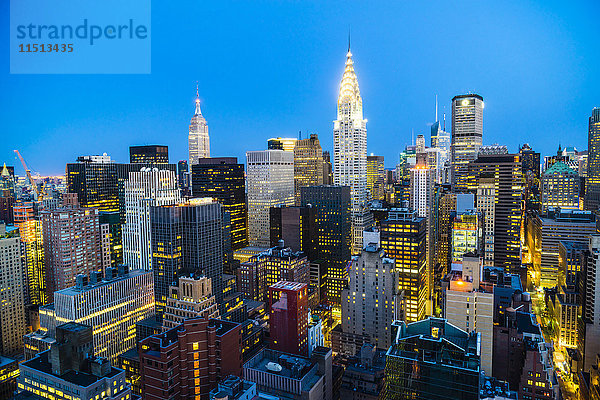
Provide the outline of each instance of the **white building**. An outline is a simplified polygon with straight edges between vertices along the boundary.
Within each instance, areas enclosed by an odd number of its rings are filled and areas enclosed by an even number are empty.
[[[309,310],[308,317],[309,322],[308,325],[308,357],[311,357],[313,351],[316,347],[320,346],[324,346],[324,336],[322,328],[322,321],[320,317],[316,315],[312,316]]]
[[[132,269],[152,270],[151,234],[150,227],[150,207],[176,204],[180,202],[180,193],[175,175],[173,171],[143,168],[138,172],[129,172],[129,178],[125,183],[125,223],[123,227],[123,253],[124,263]]]
[[[266,150],[262,151],[247,151],[247,172],[246,181],[248,204],[248,214],[249,242],[250,246],[265,247],[270,247],[270,218],[269,213],[270,207],[281,205],[294,205],[294,155],[292,151],[276,150]]]
[[[334,122],[334,185],[350,186],[351,190],[353,254],[359,254],[362,248],[363,230],[370,227],[372,223],[372,217],[365,206],[368,199],[367,174],[367,131],[366,126],[367,120],[363,118],[363,110],[357,77],[354,70],[352,56],[349,47],[348,51],[337,104],[337,118]]]
[[[483,110],[484,106],[483,97],[476,94],[456,95],[452,101],[452,145],[451,149],[452,159],[452,178],[451,182],[453,191],[466,191],[468,184],[468,163],[476,159],[482,145],[483,125]]]
[[[189,159],[190,171],[191,169],[191,165],[198,164],[198,158],[210,158],[210,143],[207,123],[201,112],[199,95],[197,87],[197,95],[195,103],[195,113],[190,122],[188,141],[189,147]]]
[[[493,177],[487,178],[483,177],[479,179],[479,183],[477,187],[477,201],[476,206],[477,210],[483,214],[484,224],[483,222],[484,234],[484,261],[485,265],[494,266],[494,248],[495,226],[495,217],[496,191],[495,180]]]

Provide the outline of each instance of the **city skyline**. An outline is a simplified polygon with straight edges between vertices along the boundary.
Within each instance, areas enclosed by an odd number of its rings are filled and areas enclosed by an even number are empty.
[[[126,162],[129,145],[162,144],[170,146],[171,162],[187,158],[187,135],[195,98],[195,83],[199,81],[202,111],[211,126],[211,146],[215,156],[236,156],[243,161],[246,150],[265,150],[268,137],[297,137],[300,129],[304,138],[316,132],[325,151],[333,149],[332,120],[345,51],[348,25],[352,30],[352,47],[369,126],[367,154],[384,155],[387,169],[397,164],[398,154],[420,133],[426,133],[434,119],[435,98],[438,94],[440,119],[445,111],[449,129],[452,96],[474,91],[486,98],[483,144],[508,144],[510,152],[517,152],[517,145],[527,142],[544,155],[554,153],[559,144],[584,150],[587,146],[587,123],[592,108],[598,105],[593,92],[600,85],[599,76],[593,73],[600,60],[592,34],[598,31],[592,17],[600,5],[588,1],[568,6],[511,3],[501,9],[478,4],[465,5],[465,9],[451,10],[445,5],[373,5],[364,10],[352,5],[343,10],[323,9],[310,3],[300,11],[299,5],[279,4],[262,16],[260,7],[239,6],[238,26],[228,30],[216,27],[226,18],[224,5],[188,5],[189,12],[167,10],[158,3],[154,8],[153,74],[149,75],[113,76],[61,75],[39,76],[1,75],[0,118],[6,137],[0,154],[8,165],[14,165],[19,176],[24,173],[11,151],[19,148],[32,170],[46,176],[64,174],[62,166],[79,156],[106,152],[118,161]],[[205,38],[206,52],[199,56],[175,50],[174,39],[184,46],[191,45],[198,35]],[[160,20],[180,18],[182,27],[169,32],[161,30]],[[210,14],[206,27],[194,26],[192,15]],[[461,46],[457,45],[460,35],[476,32]],[[379,26],[361,23],[378,17]],[[315,23],[311,28],[303,22],[307,16]],[[493,15],[496,23],[490,25],[484,19]],[[168,63],[159,58],[167,54],[172,58]],[[397,25],[398,15],[406,23]],[[0,9],[7,12],[8,4],[3,4]],[[211,39],[201,33],[212,32]],[[262,24],[252,24],[260,17]]]

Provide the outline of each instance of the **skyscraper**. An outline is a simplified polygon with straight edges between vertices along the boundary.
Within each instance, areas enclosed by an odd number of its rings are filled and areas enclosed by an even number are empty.
[[[318,236],[316,222],[316,209],[313,207],[307,207],[295,206],[291,207],[283,206],[277,206],[270,209],[270,227],[271,247],[277,246],[280,239],[284,240],[285,245],[289,247],[294,251],[300,251],[306,254],[309,260],[313,261],[318,259],[316,249]]]
[[[480,176],[476,191],[476,209],[483,215],[484,243],[484,247],[483,252],[485,265],[494,265],[494,242],[495,228],[496,190],[494,177],[489,174],[488,176],[484,175]]]
[[[342,77],[337,105],[337,118],[334,122],[334,184],[344,186],[350,186],[351,190],[352,214],[352,253],[360,253],[362,246],[362,231],[371,226],[372,219],[365,205],[368,199],[367,180],[367,130],[366,126],[367,120],[363,118],[362,100],[349,46],[346,58],[345,69]]]
[[[323,151],[323,185],[329,185],[333,184],[333,176],[332,165],[329,151]]]
[[[585,209],[596,212],[600,206],[600,108],[593,108],[592,114],[589,118],[588,137],[588,155],[587,170],[586,193]]]
[[[86,156],[78,157],[77,163],[68,163],[66,167],[66,177],[67,192],[77,194],[78,201],[81,206],[85,208],[94,207],[101,211],[119,211],[119,206],[117,176],[117,166],[106,153],[104,155],[98,156]]]
[[[180,202],[180,194],[175,175],[172,171],[144,168],[139,172],[131,172],[128,179],[125,183],[125,196],[126,222],[123,226],[123,251],[124,261],[131,269],[152,270],[152,255],[150,221],[150,207],[156,206],[176,204]]]
[[[579,209],[580,177],[577,171],[570,168],[563,162],[557,161],[542,174],[541,183],[541,212],[546,213],[549,207],[558,207],[564,209]]]
[[[483,110],[484,106],[483,97],[476,94],[456,95],[452,101],[452,141],[451,154],[452,168],[451,181],[453,191],[466,191],[468,184],[468,171],[467,167],[469,162],[475,160],[482,145],[483,125]]]
[[[267,150],[263,151],[247,151],[247,185],[249,242],[251,246],[269,247],[270,243],[269,222],[269,208],[278,205],[294,205],[294,159],[293,152],[281,150]]]
[[[369,199],[378,200],[384,200],[384,188],[386,180],[386,176],[384,164],[384,156],[379,156],[371,155],[367,157],[367,184],[369,196]]]
[[[306,356],[308,355],[308,338],[307,334],[308,328],[308,291],[306,283],[280,281],[269,287],[270,330],[271,342],[271,348],[278,351]]]
[[[130,146],[130,163],[168,164],[169,160],[168,153],[168,146],[164,145],[144,145],[140,146]]]
[[[193,197],[211,197],[218,200],[222,205],[224,210],[230,213],[231,219],[231,239],[233,251],[248,246],[248,219],[245,188],[246,184],[243,164],[239,164],[237,158],[231,157],[220,157],[218,158],[203,158],[198,160],[198,164],[192,166],[191,176]]]
[[[437,118],[437,106],[436,109],[436,121],[431,128],[431,148],[437,150],[436,171],[437,169],[436,178],[437,183],[448,183],[447,178],[448,167],[450,166],[451,158],[451,134],[445,131],[445,115],[444,113],[443,126]]]
[[[198,163],[198,159],[210,157],[210,143],[207,123],[201,112],[199,95],[197,86],[197,96],[195,102],[195,112],[190,123],[188,140],[189,148],[189,164],[193,165]]]
[[[323,185],[323,153],[317,134],[311,134],[310,138],[297,140],[293,149],[294,155],[294,174],[295,196],[295,204],[300,205],[300,191],[301,187]]]
[[[267,149],[272,150],[282,150],[286,151],[293,152],[297,142],[297,139],[293,138],[284,138],[279,137],[275,138],[270,138],[267,142]]]

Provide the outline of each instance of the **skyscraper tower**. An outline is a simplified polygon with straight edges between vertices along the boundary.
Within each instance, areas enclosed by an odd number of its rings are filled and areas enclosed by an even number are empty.
[[[587,174],[585,204],[585,209],[592,211],[597,212],[600,205],[600,107],[598,107],[593,109],[592,114],[589,118],[588,139],[588,155]]]
[[[483,97],[476,94],[456,95],[452,101],[452,140],[451,153],[452,161],[451,182],[453,191],[467,191],[468,170],[467,166],[469,162],[475,160],[482,145],[483,125],[483,110],[484,106]]]
[[[337,118],[334,122],[334,185],[350,186],[351,190],[352,234],[352,253],[360,253],[362,246],[362,233],[364,229],[370,227],[371,219],[366,207],[366,203],[368,199],[367,180],[367,131],[366,126],[367,120],[363,118],[362,98],[361,98],[356,74],[354,70],[352,56],[349,43],[345,68],[341,82],[337,106]]]
[[[192,165],[197,164],[199,158],[206,158],[210,157],[210,146],[208,130],[208,126],[206,121],[201,112],[199,95],[197,86],[197,96],[195,102],[195,113],[191,120],[188,139],[189,143],[189,164]]]

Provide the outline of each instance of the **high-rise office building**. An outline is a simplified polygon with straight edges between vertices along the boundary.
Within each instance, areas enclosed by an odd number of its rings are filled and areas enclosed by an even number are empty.
[[[367,157],[367,186],[369,195],[369,199],[378,200],[384,200],[384,189],[386,181],[386,177],[384,163],[384,156],[379,156],[371,155]]]
[[[85,208],[95,207],[100,211],[119,211],[119,206],[117,176],[117,166],[106,153],[104,155],[98,156],[86,156],[78,157],[77,163],[68,163],[66,167],[66,180],[67,192],[72,193],[76,193],[80,205]]]
[[[316,209],[317,243],[316,259],[324,260],[324,266],[326,270],[326,294],[327,301],[333,304],[340,305],[340,295],[347,283],[347,272],[346,267],[351,257],[351,202],[350,187],[346,186],[324,186],[307,187],[301,189],[301,206],[311,205]]]
[[[399,279],[394,260],[385,256],[385,252],[379,247],[379,243],[367,243],[368,239],[364,238],[365,246],[360,256],[353,257],[349,272],[349,286],[342,291],[342,331],[346,334],[365,336],[369,337],[369,342],[380,349],[387,349],[392,343],[392,333],[389,326],[389,321],[402,319],[402,297],[398,291]]]
[[[435,170],[423,164],[418,165],[410,169],[410,180],[409,207],[417,212],[418,217],[426,218],[427,224],[427,265],[429,278],[432,278],[432,273],[434,266],[434,258],[433,227],[433,209],[435,174]],[[433,283],[429,281],[429,286]]]
[[[333,170],[329,151],[323,151],[323,185],[332,185],[333,183]]]
[[[207,121],[201,113],[199,94],[197,89],[195,104],[195,112],[191,120],[189,128],[188,144],[189,146],[189,164],[192,165],[196,164],[200,158],[205,158],[210,157],[210,144]]]
[[[292,151],[278,150],[267,150],[263,151],[247,151],[247,174],[248,222],[249,242],[251,246],[268,247],[270,243],[269,224],[269,209],[274,206],[281,205],[294,205],[294,155]]]
[[[177,164],[177,176],[179,188],[182,190],[182,195],[189,195],[190,191],[191,183],[189,169],[187,160],[180,160]]]
[[[431,318],[407,324],[402,321],[398,322],[396,341],[387,352],[385,373],[386,377],[383,399],[390,400],[402,399],[445,400],[455,400],[478,399],[481,386],[479,334],[475,332],[467,333],[443,319]]]
[[[219,311],[212,290],[212,286],[211,279],[203,276],[193,276],[179,277],[177,285],[170,286],[162,323],[164,331],[174,328],[180,325],[187,319],[201,317],[206,315],[209,318],[219,318]]]
[[[443,124],[438,120],[436,112],[436,121],[431,128],[431,148],[436,150],[436,182],[441,184],[450,182],[447,178],[451,161],[451,136],[449,132],[446,132],[445,121],[445,115],[444,113]]]
[[[192,166],[191,176],[193,197],[211,197],[219,201],[231,217],[231,244],[233,251],[248,246],[248,216],[246,202],[244,165],[238,163],[237,158],[231,157],[220,157],[218,158],[203,158],[198,160],[198,164]]]
[[[23,348],[23,336],[26,330],[24,297],[25,299],[25,286],[21,247],[18,229],[13,228],[7,231],[5,223],[0,223],[0,258],[0,300],[0,354],[7,355],[11,355],[21,353]]]
[[[138,172],[131,172],[128,179],[125,183],[125,199],[126,221],[122,228],[123,242],[123,253],[124,263],[132,269],[152,270],[152,254],[150,222],[150,208],[154,206],[170,205],[179,203],[181,198],[175,175],[172,171],[144,168]]]
[[[426,219],[419,217],[416,212],[408,209],[391,209],[387,220],[381,222],[381,245],[387,256],[395,260],[395,266],[399,281],[398,289],[402,295],[404,304],[403,311],[405,321],[410,322],[419,321],[425,317],[429,298],[429,292],[426,259]]]
[[[120,213],[116,211],[108,212],[101,211],[99,214],[99,221],[101,225],[105,224],[108,226],[110,249],[110,255],[111,265],[115,267],[123,263],[123,243],[121,222],[120,217]]]
[[[482,252],[483,246],[483,220],[482,215],[472,208],[469,210],[459,211],[451,217],[451,241],[450,264],[456,263],[460,263],[465,253]]]
[[[317,134],[311,134],[309,138],[297,140],[293,149],[294,157],[294,174],[295,196],[295,204],[299,206],[300,202],[301,187],[323,185],[323,153]]]
[[[583,371],[588,372],[593,366],[597,365],[597,356],[600,352],[600,235],[593,234],[588,236],[588,248],[583,257],[582,271],[578,290],[582,297],[581,300],[582,307],[580,321],[578,321],[578,351],[581,358]]]
[[[549,207],[558,207],[562,209],[579,209],[580,179],[578,172],[572,169],[563,162],[559,161],[555,163],[542,174],[541,181],[541,212],[546,213]]]
[[[278,246],[279,240],[283,240],[286,246],[295,252],[301,251],[306,254],[309,260],[313,261],[317,260],[317,252],[316,248],[318,235],[316,221],[316,208],[308,206],[304,207],[300,206],[295,206],[291,207],[285,206],[278,206],[270,208],[270,229],[271,247]]]
[[[483,97],[476,94],[456,95],[452,101],[452,140],[451,155],[452,169],[451,180],[453,192],[467,191],[468,181],[468,164],[476,159],[480,148],[482,146],[483,126],[483,110],[484,106]]]
[[[519,154],[508,154],[505,148],[497,149],[498,145],[491,148],[486,147],[487,153],[480,153],[476,159],[468,164],[468,187],[471,193],[477,193],[477,189],[480,183],[480,178],[493,178],[495,191],[494,206],[494,266],[501,267],[508,272],[515,272],[521,268],[521,244],[520,240],[522,216],[522,201],[523,181],[521,160]]]
[[[342,77],[337,105],[337,118],[334,122],[334,185],[349,186],[351,190],[352,214],[352,249],[354,255],[362,250],[362,231],[371,226],[372,219],[365,205],[368,199],[367,176],[367,130],[366,126],[367,120],[363,118],[363,109],[357,77],[353,65],[352,54],[349,47],[347,52],[344,72]]]
[[[540,178],[540,174],[541,162],[540,153],[536,152],[531,148],[529,144],[525,144],[520,148],[519,153],[521,158],[522,166],[522,173],[524,177],[528,175],[529,172],[538,179]]]
[[[107,224],[99,224],[99,211],[95,208],[82,208],[77,205],[76,196],[63,197],[63,207],[41,213],[43,233],[45,274],[48,301],[52,301],[54,292],[70,287],[75,285],[75,277],[79,274],[88,274],[93,271],[101,271],[110,266],[110,245],[109,228]]]
[[[437,255],[436,264],[436,282],[441,278],[445,277],[450,268],[451,241],[452,229],[451,221],[456,210],[456,202],[457,194],[451,193],[448,185],[444,190],[439,192],[439,200],[435,203],[439,204],[439,208],[436,219],[437,231],[436,237],[437,237],[435,249]]]
[[[280,281],[269,287],[269,303],[270,315],[269,322],[270,326],[271,348],[278,351],[306,356],[308,355],[308,287],[306,283],[302,283],[285,281]]]
[[[597,212],[600,206],[600,108],[594,108],[592,114],[589,118],[588,137],[588,149],[587,172],[585,206],[586,210]]]
[[[208,198],[189,200],[185,203],[173,205],[156,206],[150,208],[152,259],[157,318],[161,319],[165,309],[170,286],[178,277],[198,274],[211,278],[212,292],[216,298],[217,304],[221,305],[223,301],[223,271],[224,241],[223,236],[224,214],[220,203]]]
[[[496,193],[495,180],[493,176],[486,176],[484,175],[479,177],[479,181],[477,186],[476,199],[476,208],[478,212],[480,212],[483,218],[483,228],[484,244],[483,253],[485,265],[494,265],[494,245],[495,223]]]
[[[164,145],[144,145],[140,146],[129,146],[130,156],[130,163],[169,164],[168,150],[168,146]]]
[[[298,139],[292,138],[283,138],[279,137],[277,138],[272,138],[267,141],[267,150],[282,150],[286,151],[293,152],[296,145]]]

